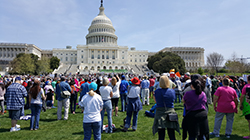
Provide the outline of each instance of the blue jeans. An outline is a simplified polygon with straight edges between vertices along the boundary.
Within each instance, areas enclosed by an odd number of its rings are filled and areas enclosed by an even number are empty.
[[[73,93],[70,98],[70,107],[71,113],[75,112],[76,108],[77,94],[73,95]],[[73,109],[72,111],[72,107],[73,105]]]
[[[94,140],[101,140],[101,121],[99,122],[87,123],[83,123],[84,135],[84,140],[90,140],[91,138],[92,131],[93,129]]]
[[[42,104],[31,104],[30,109],[31,107],[31,116],[30,125],[30,129],[33,129],[34,127],[34,120],[35,122],[35,129],[38,129],[39,127],[40,114],[42,106]]]
[[[124,94],[120,94],[121,100],[121,111],[123,112],[127,110],[126,104],[127,102],[127,96],[125,92]]]
[[[107,100],[103,101],[103,108],[101,112],[102,124],[101,126],[103,126],[103,122],[105,111],[106,110],[107,111],[108,123],[108,133],[112,133],[112,105],[111,100]],[[103,132],[103,127],[101,127],[101,132]]]
[[[127,111],[126,123],[124,127],[125,128],[129,128],[130,126],[132,115],[133,113],[133,122],[132,129],[136,130],[137,129],[137,125],[138,115],[139,111]]]
[[[175,96],[175,103],[177,103],[177,99],[179,99],[179,103],[181,103],[181,96],[179,91],[175,91],[176,95]]]
[[[52,107],[53,106],[52,101],[53,100],[47,100],[46,103],[47,107]]]

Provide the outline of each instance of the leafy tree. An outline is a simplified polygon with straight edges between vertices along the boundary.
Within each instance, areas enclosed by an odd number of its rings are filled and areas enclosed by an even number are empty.
[[[200,66],[198,69],[198,74],[203,75],[204,71]]]
[[[34,74],[36,67],[33,59],[32,59],[30,54],[26,54],[22,53],[18,55],[17,56],[11,63],[11,68],[12,68],[10,72],[10,73],[19,74]]]
[[[152,69],[157,72],[162,73],[169,72],[171,68],[172,69],[175,69],[176,73],[178,71],[182,74],[184,74],[186,72],[184,60],[179,56],[176,54],[169,52],[160,52],[154,55],[149,58],[148,59],[148,66],[151,70]]]
[[[224,60],[224,57],[220,54],[216,52],[212,52],[214,53],[210,53],[207,57],[207,64],[209,68],[211,68],[212,73],[214,73],[214,71],[218,72],[219,65],[220,67]]]
[[[51,72],[50,65],[50,59],[46,57],[42,57],[40,61],[39,59],[36,64],[37,64],[37,66],[36,73],[39,74],[50,73]]]
[[[246,71],[247,66],[246,59],[245,61],[242,59],[240,59],[238,58],[236,53],[235,52],[231,55],[231,59],[228,60],[225,64],[225,65],[235,76],[235,73],[239,73],[238,72],[242,74],[243,73]]]
[[[60,63],[60,59],[56,58],[58,57],[52,56],[54,57],[50,58],[50,64],[49,62],[50,66],[50,70],[51,68],[53,70],[58,68]]]

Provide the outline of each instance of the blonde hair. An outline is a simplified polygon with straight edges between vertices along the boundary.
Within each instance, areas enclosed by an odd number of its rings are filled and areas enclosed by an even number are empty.
[[[106,86],[109,84],[109,79],[105,77],[104,79],[103,77],[103,85]]]
[[[168,77],[166,76],[161,76],[159,82],[160,87],[164,89],[165,88],[169,88],[170,86],[170,82]]]
[[[114,76],[111,80],[112,87],[113,86],[115,86],[117,82],[117,80]]]

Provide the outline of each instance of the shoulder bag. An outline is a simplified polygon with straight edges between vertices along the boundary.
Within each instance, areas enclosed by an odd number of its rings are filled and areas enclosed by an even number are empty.
[[[59,85],[61,92],[61,97],[66,98],[67,98],[72,94],[70,92],[66,90],[67,91],[62,91],[62,89],[60,85],[59,83]]]
[[[177,121],[178,123],[178,114],[175,112],[170,112],[172,113],[168,113],[167,118],[169,121],[173,122]],[[167,111],[167,109],[165,104],[163,95],[162,94],[164,106],[166,111]],[[168,89],[167,88],[167,90],[168,90]]]

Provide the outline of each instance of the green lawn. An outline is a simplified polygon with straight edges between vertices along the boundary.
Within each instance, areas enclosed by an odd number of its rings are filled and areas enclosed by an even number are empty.
[[[40,140],[49,139],[47,140],[53,139],[57,140],[61,139],[65,140],[68,139],[73,140],[83,139],[84,135],[83,134],[83,130],[82,126],[83,116],[80,109],[77,110],[75,115],[69,114],[69,120],[63,120],[57,121],[57,117],[56,113],[57,109],[50,109],[45,112],[41,112],[40,125],[39,130],[35,131],[29,131],[29,125],[30,121],[21,120],[17,123],[21,125],[21,131],[15,132],[9,132],[10,128],[10,120],[8,117],[8,113],[0,116],[0,140],[18,139],[29,140],[29,139]],[[149,110],[154,103],[152,98],[150,106],[143,106],[143,110],[140,111],[138,119],[138,127],[137,131],[129,131],[125,133],[120,131],[121,128],[120,125],[123,125],[123,120],[127,114],[124,112],[119,112],[117,117],[113,116],[113,123],[117,126],[118,130],[112,134],[108,134],[104,133],[102,135],[102,140],[139,140],[143,139],[144,140],[158,140],[158,135],[152,136],[152,130],[153,118],[149,118],[144,115],[145,110]],[[238,114],[235,115],[235,119],[233,127],[233,132],[231,138],[233,140],[241,140],[243,136],[245,136],[249,134],[248,126],[247,122],[244,117],[240,117],[242,112],[240,110]],[[212,106],[210,106],[209,115],[208,114],[210,133],[213,129],[215,112],[212,110]],[[226,139],[224,135],[225,131],[226,122],[226,118],[223,119],[221,130],[221,138],[210,138],[216,140],[221,140]],[[175,104],[175,108],[179,116],[180,125],[182,120],[183,104]],[[181,140],[181,135],[176,133],[177,140]],[[107,124],[107,115],[104,118],[104,124]],[[26,110],[24,114],[29,114],[31,110]],[[120,110],[120,103],[119,108]]]

